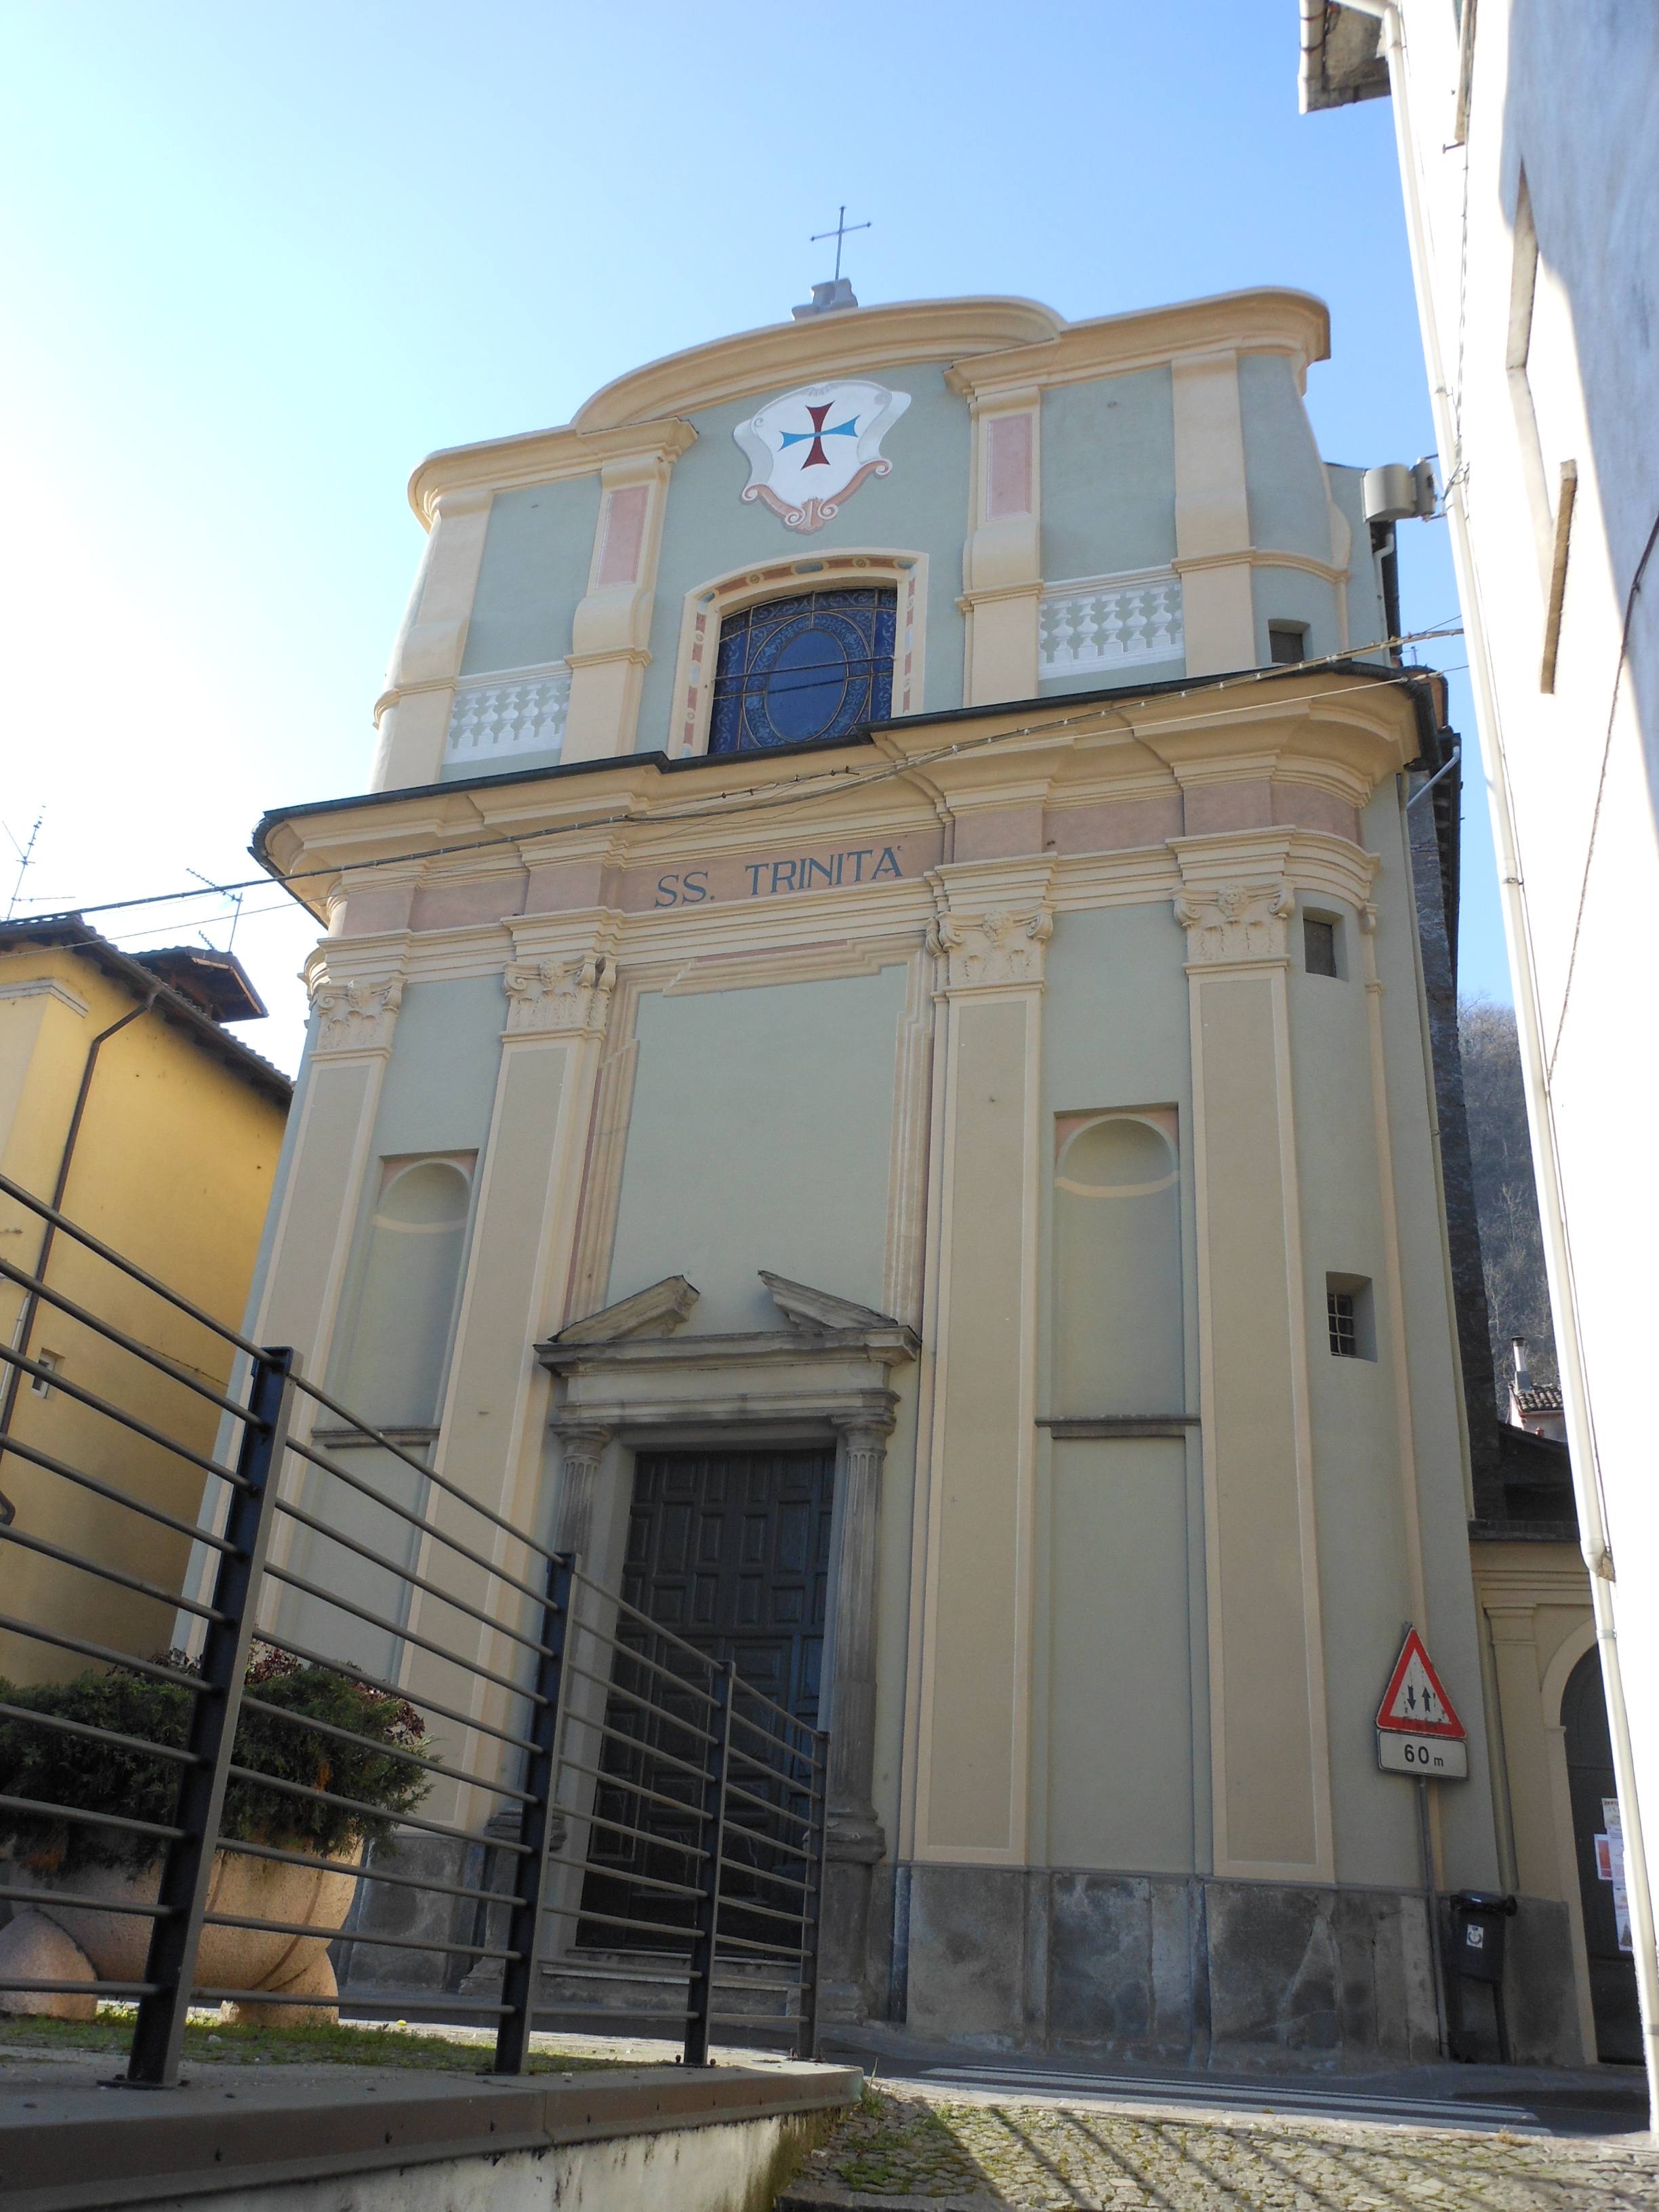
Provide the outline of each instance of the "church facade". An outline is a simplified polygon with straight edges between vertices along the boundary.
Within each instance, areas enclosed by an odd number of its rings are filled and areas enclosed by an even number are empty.
[[[1397,665],[1358,472],[1321,460],[1301,396],[1329,333],[1316,301],[1268,289],[1076,325],[1026,301],[969,299],[817,313],[655,362],[599,392],[567,427],[433,455],[410,485],[428,548],[377,714],[380,747],[368,792],[268,814],[255,849],[319,917],[312,1026],[251,1323],[497,1510],[528,1518],[832,1734],[827,2009],[988,2044],[1354,2065],[1435,2052],[1436,2006],[1415,1786],[1378,1770],[1372,1717],[1407,1621],[1420,1630],[1468,1730],[1469,1780],[1430,1791],[1436,1882],[1495,1886],[1494,1802],[1467,1529],[1473,1509],[1406,800],[1448,744],[1433,679]],[[1517,2049],[1557,2057],[1573,2002],[1565,1908],[1526,1900],[1511,1942],[1534,1966]]]

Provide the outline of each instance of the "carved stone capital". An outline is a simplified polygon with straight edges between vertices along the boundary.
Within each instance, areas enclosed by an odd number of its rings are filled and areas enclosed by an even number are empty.
[[[1053,910],[1045,903],[1033,908],[999,908],[975,915],[949,911],[940,914],[927,933],[927,947],[942,964],[945,987],[950,992],[1041,984],[1043,977],[1043,950],[1054,930]]]
[[[506,1027],[507,1035],[598,1035],[603,1031],[616,979],[615,963],[609,956],[591,951],[575,958],[510,964],[503,974],[503,987],[509,1001]]]
[[[612,1433],[607,1426],[574,1425],[558,1429],[562,1455],[555,1549],[563,1553],[586,1556],[591,1545],[592,1510],[600,1460]]]
[[[1188,884],[1175,895],[1174,915],[1187,933],[1188,965],[1215,966],[1284,958],[1286,954],[1286,924],[1295,911],[1295,892],[1283,877],[1269,880],[1237,879],[1212,886]]]
[[[399,975],[378,983],[367,983],[348,979],[325,979],[313,992],[311,1002],[320,1019],[313,1054],[334,1054],[368,1049],[389,1050],[395,1020],[403,994],[404,980]]]
[[[885,1832],[872,1809],[831,1808],[827,1814],[825,1828],[825,1856],[833,1863],[875,1865],[886,1855]]]

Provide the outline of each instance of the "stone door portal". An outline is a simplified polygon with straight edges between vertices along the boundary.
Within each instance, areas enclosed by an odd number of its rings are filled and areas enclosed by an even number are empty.
[[[734,1662],[739,1679],[809,1726],[817,1726],[827,1613],[836,1452],[830,1445],[803,1449],[641,1453],[636,1459],[623,1592],[625,1601],[714,1662]],[[687,1861],[672,1844],[691,1840],[697,1778],[684,1776],[687,1813],[642,1799],[630,1789],[651,1750],[684,1753],[686,1740],[613,1692],[608,1705],[600,1782],[580,1942],[586,1948],[660,1947],[661,1935],[625,1923],[690,1923],[690,1902],[676,1906],[655,1884],[684,1880]],[[733,1775],[745,1791],[770,1799],[772,1810],[738,1798],[728,1802],[728,1856],[759,1869],[782,1869],[778,1844],[799,1840],[799,1828],[780,1815],[805,1807],[781,1774],[771,1780],[740,1766]],[[624,1614],[617,1632],[628,1649],[675,1668],[672,1648]],[[728,1874],[727,1897],[768,1902],[765,1884]],[[659,1841],[604,1829],[607,1816]],[[760,1740],[738,1728],[732,1741],[753,1754]],[[689,1696],[678,1706],[694,1722],[706,1717]],[[651,1787],[663,1789],[663,1765],[651,1760]]]

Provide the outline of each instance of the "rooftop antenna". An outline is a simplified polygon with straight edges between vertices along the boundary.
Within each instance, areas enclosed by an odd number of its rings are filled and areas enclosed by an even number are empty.
[[[30,832],[27,846],[20,846],[8,827],[5,833],[19,858],[19,868],[8,905],[5,919],[8,923],[13,919],[21,892],[21,888],[44,817],[44,806],[39,812]]]
[[[234,894],[222,890],[221,887],[193,868],[186,868],[185,872],[191,874],[210,890],[218,892],[230,901],[233,908],[229,936],[224,951],[228,956],[232,951],[237,925],[240,920],[244,893],[239,890]],[[198,935],[209,950],[216,951],[220,949],[214,945],[204,930],[198,927]]]
[[[845,222],[845,204],[839,208],[837,225],[831,230],[814,234],[810,242],[817,243],[832,237],[837,241],[834,279],[811,286],[811,302],[793,308],[793,314],[795,320],[804,320],[817,315],[858,307],[850,282],[841,275],[845,237],[873,226],[868,222],[848,227]]]

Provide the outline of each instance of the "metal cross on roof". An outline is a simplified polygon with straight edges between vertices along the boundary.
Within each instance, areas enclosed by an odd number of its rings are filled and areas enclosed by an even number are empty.
[[[854,226],[846,226],[844,222],[845,208],[844,203],[838,210],[838,224],[833,230],[813,235],[809,242],[819,242],[831,237],[836,239],[837,246],[835,271],[836,281],[840,281],[842,246],[845,236],[872,226],[872,222],[867,222]]]

